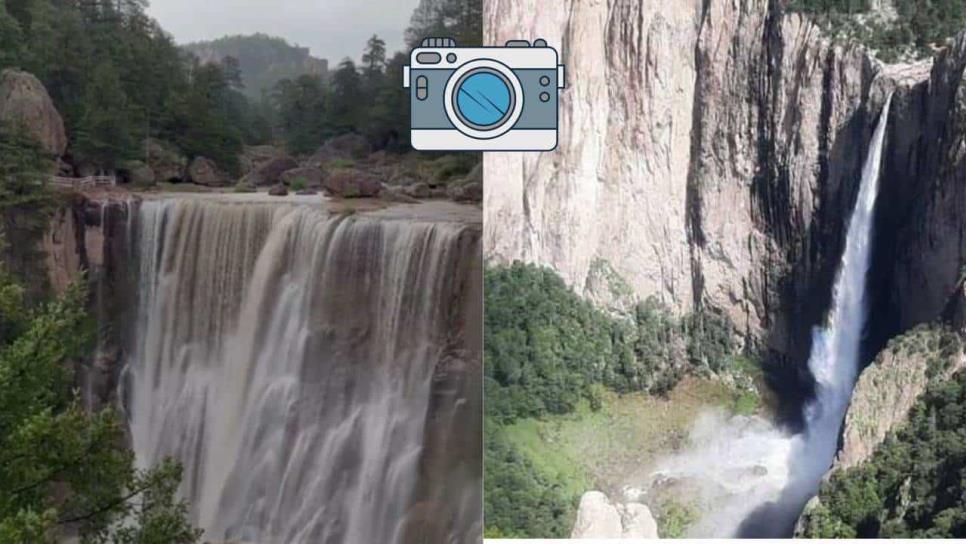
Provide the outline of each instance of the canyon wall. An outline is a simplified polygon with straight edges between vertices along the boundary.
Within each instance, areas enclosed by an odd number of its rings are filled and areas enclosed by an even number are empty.
[[[859,464],[905,416],[930,380],[944,378],[964,365],[961,353],[951,355],[943,373],[928,371],[926,359],[886,347],[888,340],[923,323],[941,322],[956,331],[964,331],[963,290],[966,248],[966,34],[949,41],[932,60],[911,65],[883,65],[860,46],[833,43],[801,15],[785,14],[779,0],[699,0],[659,4],[626,0],[568,0],[548,9],[534,0],[485,0],[485,41],[494,46],[510,39],[545,39],[560,50],[569,86],[561,93],[560,144],[556,152],[536,154],[486,154],[484,246],[488,262],[524,261],[552,267],[579,293],[604,306],[621,308],[608,284],[616,273],[638,298],[656,297],[680,313],[706,308],[729,315],[746,344],[758,349],[786,387],[779,392],[797,413],[812,381],[804,364],[809,354],[812,328],[823,322],[873,127],[888,94],[894,92],[882,166],[869,278],[870,313],[862,359],[873,364],[859,379],[846,420],[837,467]]]
[[[561,98],[560,146],[555,152],[538,154],[486,154],[485,235],[486,258],[492,262],[527,261],[551,267],[579,292],[605,306],[613,302],[601,272],[616,272],[640,298],[655,296],[679,312],[702,308],[724,312],[737,325],[743,339],[797,376],[808,354],[811,328],[823,319],[871,132],[888,92],[895,91],[882,184],[884,206],[877,216],[873,290],[890,294],[876,301],[874,351],[893,333],[938,316],[954,288],[963,259],[960,147],[963,119],[957,105],[963,61],[963,39],[940,53],[930,74],[928,66],[884,67],[859,46],[831,43],[816,26],[796,14],[784,14],[778,0],[700,0],[661,5],[624,0],[569,0],[550,10],[527,1],[485,0],[486,42],[496,45],[512,38],[543,38],[560,49],[569,77]]]
[[[661,5],[629,1],[594,2],[575,0],[550,11],[518,1],[487,0],[485,14],[488,43],[499,43],[514,37],[543,38],[560,47],[570,78],[561,98],[561,142],[557,152],[542,154],[487,154],[485,168],[491,183],[485,194],[485,246],[489,260],[522,260],[551,266],[579,291],[607,305],[608,291],[596,287],[598,270],[612,268],[642,297],[655,296],[682,313],[703,306],[726,313],[750,342],[771,348],[779,356],[807,356],[808,330],[827,306],[831,281],[869,136],[884,96],[872,90],[876,69],[861,49],[829,44],[815,27],[798,16],[782,16],[774,2],[709,0]]]

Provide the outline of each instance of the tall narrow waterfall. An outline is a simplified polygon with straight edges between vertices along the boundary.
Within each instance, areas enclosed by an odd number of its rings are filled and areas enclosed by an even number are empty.
[[[434,382],[440,364],[469,350],[457,329],[469,270],[463,223],[331,214],[312,206],[222,202],[209,199],[172,199],[144,202],[136,215],[139,260],[138,315],[123,387],[135,452],[141,464],[153,464],[168,454],[184,462],[183,496],[190,501],[193,517],[205,531],[205,539],[287,543],[402,542],[416,540],[406,532],[426,520],[413,520],[414,504],[428,499],[419,495],[420,482],[431,471],[432,427],[458,406],[437,406]],[[480,484],[464,472],[450,475],[451,501],[434,509],[434,523],[445,526],[446,542],[466,542],[479,530]],[[473,433],[472,416],[464,432]]]
[[[816,494],[821,478],[831,465],[837,450],[839,432],[859,370],[862,333],[867,321],[866,285],[882,151],[891,98],[886,102],[874,132],[862,174],[858,196],[848,224],[845,247],[834,284],[831,309],[825,326],[815,329],[808,365],[816,381],[816,396],[804,407],[805,427],[802,433],[790,437],[758,417],[726,417],[720,414],[709,414],[700,420],[692,432],[690,449],[659,464],[650,488],[672,485],[682,486],[700,502],[703,515],[691,532],[691,536],[788,536],[806,501]]]
[[[887,99],[873,136],[868,155],[863,169],[859,192],[849,223],[845,247],[835,281],[831,308],[826,326],[815,330],[808,366],[816,381],[816,395],[805,407],[805,426],[800,445],[792,467],[793,483],[799,482],[804,501],[816,494],[822,476],[831,466],[837,449],[840,430],[859,371],[862,334],[867,322],[868,305],[866,298],[867,273],[870,266],[875,204],[877,197],[884,139],[891,99],[891,94]]]

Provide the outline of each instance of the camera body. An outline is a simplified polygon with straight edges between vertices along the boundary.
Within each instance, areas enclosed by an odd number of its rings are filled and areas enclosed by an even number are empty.
[[[558,63],[558,53],[543,40],[535,40],[533,44],[522,40],[509,41],[504,47],[458,47],[454,40],[447,38],[427,38],[411,54],[410,65],[404,67],[404,87],[410,88],[411,108],[411,143],[418,150],[535,151],[548,151],[556,148],[558,123],[558,90],[565,87],[564,67]]]

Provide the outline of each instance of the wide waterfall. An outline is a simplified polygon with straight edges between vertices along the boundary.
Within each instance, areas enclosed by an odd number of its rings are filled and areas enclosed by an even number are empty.
[[[701,503],[702,516],[691,530],[691,536],[701,537],[748,536],[788,537],[805,503],[817,493],[821,478],[830,467],[836,454],[840,430],[859,371],[862,334],[867,321],[866,280],[870,259],[874,214],[885,133],[891,99],[888,97],[874,132],[862,174],[859,192],[848,226],[845,247],[834,284],[831,309],[825,326],[815,329],[808,365],[816,381],[816,395],[804,408],[805,427],[802,433],[790,437],[759,417],[727,417],[722,414],[705,414],[691,433],[691,449],[660,462],[648,489],[675,486]]]
[[[478,356],[479,346],[467,346],[463,331],[456,330],[470,294],[465,293],[472,267],[465,226],[457,221],[429,221],[365,214],[332,214],[316,206],[223,201],[203,198],[175,198],[144,201],[134,215],[133,234],[138,258],[137,317],[121,390],[137,461],[146,466],[172,455],[184,463],[183,496],[190,501],[194,521],[205,530],[204,539],[270,543],[411,542],[420,529],[446,535],[440,542],[469,542],[480,529],[479,468],[434,477],[449,482],[445,504],[435,506],[431,520],[419,519],[419,503],[433,499],[424,490],[434,468],[433,441],[462,439],[429,436],[458,406],[447,406],[445,392],[434,391],[440,367],[453,358]],[[463,440],[480,447],[471,415]],[[459,434],[459,427],[434,432]]]

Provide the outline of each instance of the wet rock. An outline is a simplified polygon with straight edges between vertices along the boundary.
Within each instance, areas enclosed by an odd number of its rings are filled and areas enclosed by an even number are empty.
[[[286,186],[282,183],[278,183],[269,189],[268,194],[272,196],[288,196],[288,190]]]

